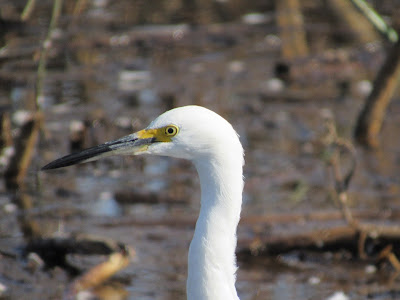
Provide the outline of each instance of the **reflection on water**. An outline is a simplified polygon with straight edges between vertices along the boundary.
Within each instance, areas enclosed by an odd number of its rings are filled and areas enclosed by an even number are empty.
[[[117,217],[117,216],[121,215],[121,209],[120,207],[113,196],[112,192],[106,191],[100,194],[97,201],[94,204],[88,212],[95,216]]]

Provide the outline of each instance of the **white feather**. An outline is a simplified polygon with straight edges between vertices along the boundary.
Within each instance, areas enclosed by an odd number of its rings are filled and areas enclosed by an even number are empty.
[[[223,300],[238,299],[235,284],[237,270],[235,252],[237,239],[236,232],[241,210],[243,185],[242,166],[244,165],[243,150],[237,134],[229,123],[219,115],[207,109],[197,106],[187,106],[168,111],[160,116],[149,125],[148,129],[157,128],[173,124],[179,127],[179,132],[170,143],[158,143],[149,147],[148,153],[188,159],[194,163],[200,178],[201,188],[201,207],[195,230],[194,236],[189,248],[188,263],[187,296],[188,300]]]

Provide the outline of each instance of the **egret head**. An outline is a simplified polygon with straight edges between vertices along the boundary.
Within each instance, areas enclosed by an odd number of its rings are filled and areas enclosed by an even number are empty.
[[[194,161],[204,158],[209,159],[213,156],[227,154],[231,151],[243,151],[237,135],[231,125],[224,119],[217,114],[205,108],[197,106],[185,106],[165,112],[153,121],[147,128],[119,139],[66,156],[56,160],[43,167],[44,170],[58,168],[80,163],[97,160],[97,159],[113,155],[129,155],[150,154],[188,159]]]

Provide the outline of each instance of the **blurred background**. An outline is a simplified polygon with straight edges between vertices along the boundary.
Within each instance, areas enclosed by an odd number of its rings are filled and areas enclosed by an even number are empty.
[[[187,252],[199,208],[200,191],[196,170],[186,161],[159,157],[109,158],[96,162],[48,172],[40,172],[41,166],[63,155],[118,138],[144,128],[161,113],[174,107],[192,104],[205,106],[226,118],[238,132],[246,154],[244,199],[241,222],[238,229],[238,258],[237,289],[241,299],[335,299],[400,299],[395,259],[388,264],[378,264],[385,249],[396,258],[399,243],[400,193],[400,95],[395,83],[399,73],[399,49],[396,31],[400,24],[400,3],[395,0],[366,1],[376,14],[372,21],[366,17],[361,4],[348,0],[301,1],[289,0],[168,0],[75,0],[0,0],[0,172],[0,299],[59,299],[71,292],[71,283],[118,247],[134,249],[133,262],[102,284],[90,289],[91,296],[101,299],[186,299]],[[376,248],[376,240],[357,253],[363,232],[353,222],[353,217],[393,228],[392,239]],[[352,230],[343,244],[330,241],[333,246],[325,248],[327,235],[313,241],[308,249],[302,243],[305,232],[348,228]],[[379,128],[368,135],[368,117],[362,117],[367,99],[372,103],[384,101],[381,117],[372,118]],[[82,242],[106,241],[107,250],[82,246]],[[275,240],[276,249],[267,249]],[[373,237],[367,229],[366,239]]]

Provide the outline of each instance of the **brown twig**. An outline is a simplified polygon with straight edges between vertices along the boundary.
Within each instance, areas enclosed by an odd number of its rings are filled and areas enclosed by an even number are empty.
[[[7,108],[3,108],[0,114],[0,148],[1,150],[12,145],[11,125],[10,114]]]
[[[397,257],[393,252],[393,245],[388,245],[379,253],[378,258],[377,257],[378,262],[385,260],[389,261],[390,264],[394,267],[397,272],[398,275],[400,271],[400,263]]]
[[[364,146],[371,148],[377,148],[379,145],[379,133],[380,133],[387,108],[398,84],[400,76],[400,39],[393,46],[388,55],[384,63],[378,73],[375,79],[372,92],[368,97],[363,108],[358,117],[354,134],[357,141]]]
[[[348,224],[356,228],[357,228],[357,223],[353,217],[349,207],[348,206],[348,195],[347,191],[351,180],[354,174],[357,164],[356,155],[356,151],[353,145],[348,141],[338,136],[333,116],[327,115],[325,119],[325,135],[322,140],[325,145],[326,152],[329,153],[327,162],[332,169],[334,177],[335,189],[341,208],[344,217]],[[347,173],[344,176],[341,167],[341,156],[345,153],[350,154],[350,161]]]
[[[296,0],[276,0],[275,3],[277,11],[277,21],[279,29],[282,42],[282,57],[286,60],[290,60],[299,57],[308,55],[308,48],[301,9],[300,1]]]
[[[127,267],[135,254],[134,250],[123,247],[117,252],[112,253],[105,262],[99,264],[89,270],[84,274],[75,280],[67,291],[67,299],[75,299],[75,297],[79,292],[92,289],[102,284],[112,276],[122,269]]]
[[[28,20],[32,13],[36,3],[36,0],[28,0],[28,1],[21,15],[21,20],[24,21]]]
[[[20,129],[20,134],[14,142],[14,153],[10,160],[6,170],[4,176],[6,183],[7,188],[12,190],[21,185],[24,179],[33,156],[36,143],[38,139],[39,129],[41,125],[42,119],[42,113],[37,113],[29,116],[29,118],[22,125]]]

